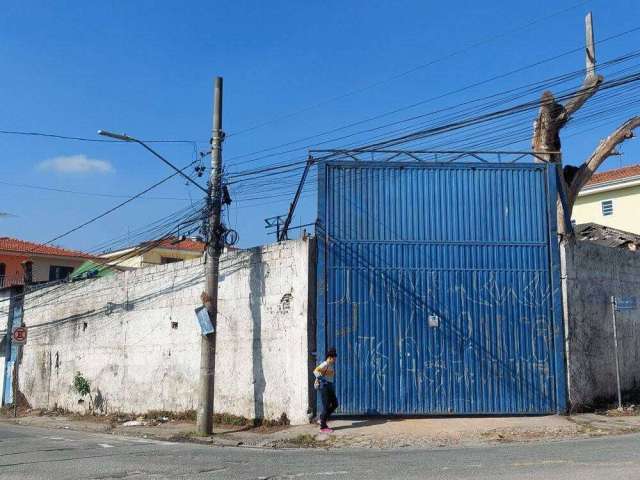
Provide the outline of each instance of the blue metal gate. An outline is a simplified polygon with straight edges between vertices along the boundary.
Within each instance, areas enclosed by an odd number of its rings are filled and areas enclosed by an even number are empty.
[[[319,165],[318,354],[321,358],[331,345],[338,349],[337,391],[341,414],[535,414],[565,411],[566,403],[565,371],[555,212],[556,182],[545,164],[462,164],[327,162]]]

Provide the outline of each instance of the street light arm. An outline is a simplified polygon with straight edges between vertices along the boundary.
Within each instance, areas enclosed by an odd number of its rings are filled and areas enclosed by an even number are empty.
[[[138,143],[174,170],[178,173],[188,181],[193,184],[201,190],[206,194],[209,195],[208,190],[200,185],[200,184],[184,173],[178,168],[142,141],[132,138],[131,141]]]
[[[196,186],[206,194],[209,195],[208,190],[202,186],[165,158],[142,141],[124,134],[118,134],[103,130],[98,130],[98,134],[104,136],[127,142],[134,142],[139,144],[174,170],[188,181]]]

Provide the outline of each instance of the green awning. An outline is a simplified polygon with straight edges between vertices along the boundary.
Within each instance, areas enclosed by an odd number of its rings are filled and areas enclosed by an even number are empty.
[[[77,280],[87,278],[98,278],[102,277],[109,276],[115,273],[114,269],[108,266],[88,260],[87,260],[73,271],[70,277],[71,280]]]

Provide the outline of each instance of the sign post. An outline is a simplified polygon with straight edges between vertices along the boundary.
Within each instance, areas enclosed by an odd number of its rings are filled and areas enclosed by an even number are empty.
[[[617,392],[618,402],[618,410],[622,410],[621,390],[620,371],[619,361],[618,344],[617,329],[616,312],[628,310],[633,310],[637,308],[637,302],[635,297],[622,297],[612,296],[611,299],[612,311],[613,331],[614,347],[616,371]]]
[[[618,410],[622,410],[621,389],[620,374],[619,359],[618,350],[617,327],[616,317],[617,305],[617,299],[614,295],[611,298],[612,311],[613,331],[614,346],[615,360],[616,374],[617,390],[618,406]]]

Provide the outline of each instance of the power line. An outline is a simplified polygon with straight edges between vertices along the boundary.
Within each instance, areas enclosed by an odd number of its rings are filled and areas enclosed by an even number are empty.
[[[13,183],[4,181],[0,181],[0,184],[13,187],[22,188],[60,193],[72,194],[84,196],[111,198],[128,198],[132,195],[127,195],[103,193],[79,191],[63,189],[52,187],[18,183]],[[154,200],[170,200],[174,201],[189,200],[188,198],[180,197],[141,197],[141,199]]]
[[[526,113],[538,108],[540,104],[539,98],[499,110],[488,111],[486,106],[495,106],[499,102],[493,102],[478,109],[471,109],[472,116],[461,117],[457,114],[447,120],[454,120],[446,123],[427,122],[428,129],[414,130],[404,135],[390,138],[386,138],[382,141],[365,145],[357,148],[380,148],[407,143],[429,136],[439,135],[445,133],[451,133],[457,130],[467,129],[487,123],[501,120],[511,116]],[[255,169],[236,173],[230,176],[231,184],[253,180],[240,177],[249,177],[260,178],[277,175],[300,169],[306,161],[300,161],[269,166],[261,169]],[[600,94],[597,101],[602,101],[608,98],[607,90],[617,88],[640,80],[640,76],[637,72],[621,77],[615,78],[604,83],[600,88]],[[572,87],[561,92],[557,98],[558,102],[572,98],[576,95],[576,88]],[[621,58],[631,58],[640,55],[640,50],[639,52]],[[447,108],[440,111],[446,111],[452,108]],[[621,93],[612,92],[617,96]],[[529,92],[534,90],[528,87]],[[539,81],[535,86],[539,86]],[[337,157],[335,153],[332,157]]]
[[[34,136],[59,139],[98,143],[118,143],[118,140],[111,140],[73,136],[69,136],[57,134],[40,132],[19,131],[7,130],[0,130],[0,134],[8,135],[27,136]],[[143,140],[148,143],[181,143],[190,144],[207,143],[205,142],[199,142],[195,140],[163,139],[160,140],[157,139],[153,140]]]
[[[120,264],[133,256],[143,254],[155,248],[167,239],[172,237],[175,232],[175,226],[172,229],[164,234],[159,238],[139,246],[132,251],[123,252],[117,256],[107,259],[101,261],[94,257],[91,261],[103,263],[96,270],[100,272],[110,268],[116,267]],[[45,282],[41,284],[34,285],[35,290],[25,291],[16,297],[24,297],[28,294],[42,290],[44,291],[29,300],[36,300],[41,297],[56,291],[69,285],[68,281],[56,280],[55,281]],[[202,215],[198,213],[198,215],[194,215],[183,217],[191,220],[191,223],[200,222],[202,219]],[[59,298],[56,297],[54,303],[59,303]],[[11,300],[10,299],[0,300],[0,303]],[[80,281],[77,288],[82,286]],[[185,222],[181,222],[183,225]]]
[[[457,135],[453,135],[458,129],[445,129],[441,132],[412,132],[413,138],[401,139],[397,143],[414,142],[422,138],[433,136],[437,138],[443,133],[447,134],[445,140],[435,147],[430,143],[428,149],[443,148],[453,149],[451,145],[452,140],[458,137],[464,143],[456,149],[491,149],[531,139],[530,122],[525,126],[520,123],[513,123],[512,116],[528,117],[531,110],[539,107],[539,100],[514,106],[515,110],[511,115],[503,115],[480,122],[473,122],[478,116],[463,118],[463,122],[472,121],[467,125],[462,125]],[[615,77],[602,85],[598,93],[580,112],[580,116],[569,123],[569,127],[602,120],[607,117],[618,117],[626,111],[636,107],[640,100],[629,101],[626,95],[639,90],[638,82],[640,78],[637,70],[629,75]],[[243,179],[252,195],[249,199],[241,196],[240,201],[248,200],[260,202],[260,198],[268,198],[264,189],[259,189],[260,185],[266,186],[266,192],[277,188],[280,192],[284,187],[273,180],[262,180],[263,175],[255,175],[254,178]],[[576,88],[564,90],[557,98],[558,102],[576,95]],[[625,68],[617,73],[627,73],[638,66]],[[385,139],[392,142],[399,138]],[[503,109],[497,113],[503,113],[507,109]],[[442,123],[436,128],[443,128]],[[446,144],[450,147],[440,147]],[[308,193],[312,190],[305,188]],[[490,116],[497,112],[490,112]],[[293,186],[299,182],[294,181]],[[335,159],[340,159],[337,154]]]
[[[203,199],[197,202],[154,221],[146,225],[127,232],[127,234],[120,235],[109,240],[100,243],[90,248],[88,252],[93,254],[102,253],[108,253],[114,250],[125,248],[138,243],[141,240],[156,239],[166,227],[173,226],[179,227],[191,213],[200,211],[206,204],[205,200]]]
[[[275,150],[340,131],[347,130],[352,127],[398,113],[437,100],[441,99],[502,78],[506,77],[583,50],[585,47],[579,47],[563,53],[493,77],[408,105],[371,117],[319,133],[288,142],[249,153],[238,155],[229,160],[238,159]],[[260,156],[239,162],[235,162],[235,165],[255,162],[288,153],[304,151],[312,147],[316,147],[385,128],[391,126],[415,120],[433,114],[434,112],[424,114],[396,121],[371,128],[354,132],[340,137],[325,140],[320,142]],[[595,43],[601,44],[640,30],[640,26],[605,38]],[[597,66],[601,70],[622,61],[628,60],[623,55],[608,62],[602,62]],[[561,79],[566,76],[565,81],[570,77],[584,75],[584,70],[580,69],[551,79]],[[463,105],[498,96],[498,93],[459,104]],[[535,83],[529,85],[535,86]]]
[[[42,245],[50,244],[98,220],[106,216],[116,210],[124,206],[171,179],[179,174],[177,171],[169,176],[157,182],[140,192],[130,197],[124,201],[75,227],[49,240]],[[193,161],[181,170],[185,170],[197,162]]]
[[[229,137],[246,133],[256,130],[265,126],[285,119],[290,118],[333,102],[356,95],[375,88],[390,82],[404,77],[425,68],[457,56],[468,51],[506,36],[512,33],[527,29],[536,24],[558,15],[562,14],[577,8],[589,2],[589,0],[585,0],[566,8],[548,15],[530,21],[523,25],[489,37],[476,42],[468,46],[445,55],[425,63],[421,64],[382,80],[370,84],[362,88],[350,91],[296,111],[289,113],[244,129],[239,131],[228,134]]]

